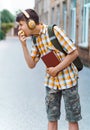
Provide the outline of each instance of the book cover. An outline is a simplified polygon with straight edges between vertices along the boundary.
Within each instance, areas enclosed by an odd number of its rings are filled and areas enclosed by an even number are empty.
[[[47,68],[50,67],[54,67],[60,63],[60,61],[57,57],[55,53],[52,51],[50,51],[50,52],[43,56],[41,58],[47,67]]]

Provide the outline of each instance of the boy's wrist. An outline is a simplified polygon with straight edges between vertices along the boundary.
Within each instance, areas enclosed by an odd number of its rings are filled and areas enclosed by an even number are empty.
[[[22,47],[26,47],[26,42],[21,42]]]
[[[59,72],[59,70],[56,65],[55,69],[55,73],[58,74]]]

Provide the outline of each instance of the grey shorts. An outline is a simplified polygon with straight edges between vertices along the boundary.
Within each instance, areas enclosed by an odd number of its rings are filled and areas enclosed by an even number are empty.
[[[49,121],[55,121],[59,119],[60,117],[61,111],[60,113],[61,103],[61,97],[63,96],[64,101],[65,105],[66,119],[67,120],[70,122],[76,122],[80,120],[81,119],[82,119],[81,115],[81,111],[80,100],[78,92],[78,87],[76,86],[73,87],[68,89],[62,90],[57,90],[51,89],[47,87],[46,88],[46,96],[45,100],[46,106],[47,116]]]

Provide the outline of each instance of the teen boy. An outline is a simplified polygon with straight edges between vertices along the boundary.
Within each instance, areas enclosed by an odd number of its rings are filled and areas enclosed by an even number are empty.
[[[55,25],[53,29],[55,34],[57,38],[67,55],[66,55],[62,52],[58,51],[52,44],[49,37],[48,32],[48,26],[39,22],[39,17],[37,13],[34,10],[30,9],[26,9],[26,10],[21,12],[17,15],[16,20],[19,24],[19,29],[18,27],[19,32],[18,35],[21,42],[25,59],[29,67],[30,68],[34,68],[37,63],[41,57],[47,53],[48,51],[53,50],[56,54],[57,56],[60,60],[61,61],[57,66],[53,67],[46,68],[46,73],[45,82],[44,84],[46,88],[46,108],[48,120],[48,130],[58,130],[58,121],[60,117],[61,99],[62,95],[63,96],[65,105],[66,117],[67,122],[68,120],[69,128],[67,129],[72,130],[79,130],[78,123],[78,121],[82,118],[81,115],[81,109],[79,96],[78,91],[78,73],[77,69],[73,63],[71,62],[78,56],[78,52],[75,46],[74,45],[65,34],[61,29],[56,26]],[[35,36],[36,38],[36,45],[32,47],[31,55],[29,52],[26,43],[26,37],[28,37],[29,36]]]

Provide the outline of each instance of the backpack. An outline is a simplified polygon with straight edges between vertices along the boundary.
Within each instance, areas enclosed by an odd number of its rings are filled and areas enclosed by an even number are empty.
[[[62,52],[66,55],[68,54],[63,50],[63,49],[58,40],[54,33],[53,28],[53,27],[57,25],[51,25],[49,26],[48,27],[48,32],[50,40],[55,48]],[[80,71],[83,69],[83,65],[81,61],[79,55],[73,62],[79,72]],[[36,46],[36,37],[34,36],[32,38],[33,40],[33,42]],[[70,40],[72,41],[71,38]]]

